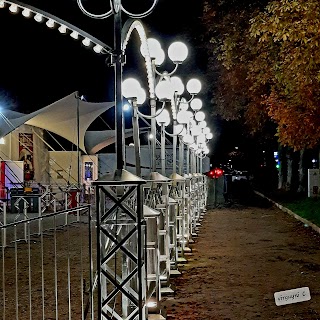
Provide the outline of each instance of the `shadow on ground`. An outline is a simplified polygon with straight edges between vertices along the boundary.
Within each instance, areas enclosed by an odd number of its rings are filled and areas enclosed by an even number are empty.
[[[225,181],[215,181],[210,184],[209,185],[208,209],[217,208],[233,208],[246,206],[264,208],[268,208],[272,206],[272,203],[266,199],[256,194],[251,182],[245,179],[228,182],[227,186]]]

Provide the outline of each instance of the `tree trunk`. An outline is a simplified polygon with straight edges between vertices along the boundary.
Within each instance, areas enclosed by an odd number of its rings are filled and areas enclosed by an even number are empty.
[[[305,164],[305,149],[301,149],[303,150],[300,150],[299,169],[298,168],[299,176],[299,181],[298,190],[296,190],[300,193],[305,193],[306,191],[306,169],[307,171]]]
[[[286,147],[279,145],[278,154],[279,152],[280,167],[278,173],[278,189],[283,189],[285,190],[287,178],[287,164],[286,151]]]
[[[290,191],[292,190],[293,174],[293,155],[291,150],[289,149],[286,154],[287,162],[287,176],[286,191]]]

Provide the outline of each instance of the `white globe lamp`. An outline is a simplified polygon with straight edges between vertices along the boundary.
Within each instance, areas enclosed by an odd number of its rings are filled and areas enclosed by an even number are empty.
[[[187,46],[183,43],[178,41],[171,44],[168,49],[168,55],[171,60],[175,63],[179,64],[181,63],[187,58],[188,54],[188,50]]]
[[[171,82],[168,80],[163,80],[159,82],[156,87],[155,90],[156,95],[160,101],[163,101],[170,100],[173,98],[174,92]]]
[[[168,126],[170,123],[170,115],[168,110],[164,109],[156,115],[156,121],[161,127],[161,125]]]
[[[181,95],[184,91],[184,85],[181,79],[182,78],[180,78],[176,76],[172,76],[170,80],[175,92],[177,92],[178,95]]]
[[[128,99],[137,98],[138,93],[141,89],[141,85],[140,85],[139,81],[133,78],[128,78],[122,82],[122,93],[124,97]]]
[[[195,116],[195,120],[200,122],[203,121],[204,121],[205,117],[205,113],[201,111],[200,111],[196,113]]]
[[[199,111],[202,107],[203,103],[202,105],[202,100],[198,98],[193,99],[190,103],[190,107],[191,105],[192,110],[197,111]]]
[[[201,82],[197,79],[193,79],[195,78],[191,79],[187,82],[187,87],[186,85],[187,90],[190,94],[194,95],[198,94],[201,90]]]

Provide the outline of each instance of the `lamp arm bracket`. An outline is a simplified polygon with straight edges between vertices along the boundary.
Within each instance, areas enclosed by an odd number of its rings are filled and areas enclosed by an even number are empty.
[[[191,95],[190,99],[186,102],[189,103],[195,98],[196,94],[189,94]]]
[[[186,101],[186,103],[190,103],[196,96],[196,94],[192,93],[190,93],[191,96],[189,100]],[[181,100],[181,99],[177,102],[180,104]]]
[[[147,119],[152,119],[156,117],[157,116],[146,115],[142,113],[138,110],[137,111],[137,115],[138,113],[139,117]]]
[[[138,110],[137,111],[137,112],[139,116],[139,117],[147,119],[151,119],[155,118],[161,113],[165,106],[165,102],[163,102],[161,108],[157,110],[156,114],[154,115],[146,115],[142,113]]]
[[[164,128],[164,130],[167,135],[171,137],[175,137],[179,136],[180,138],[180,135],[183,131],[184,128],[182,128],[180,132],[176,133],[170,133],[165,130]]]
[[[174,69],[170,72],[165,71],[163,72],[159,72],[155,67],[155,73],[160,76],[159,82],[160,81],[165,78],[167,79],[176,72],[177,69],[179,65],[178,63],[175,63],[175,65]]]
[[[175,137],[179,135],[177,134],[170,133],[168,132],[164,129],[165,134],[171,137]]]
[[[174,69],[166,75],[169,76],[169,77],[175,73],[178,68],[179,64],[180,63],[174,63],[175,65]]]

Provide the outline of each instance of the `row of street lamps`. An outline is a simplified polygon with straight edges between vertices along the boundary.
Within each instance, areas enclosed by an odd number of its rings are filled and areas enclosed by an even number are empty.
[[[201,111],[202,102],[197,96],[201,90],[201,82],[197,79],[190,79],[185,85],[190,99],[184,98],[184,85],[181,79],[174,75],[178,68],[188,56],[188,48],[181,42],[175,42],[168,48],[168,55],[174,66],[173,70],[160,72],[157,68],[163,63],[165,55],[159,43],[154,39],[147,39],[143,25],[139,20],[128,19],[122,27],[122,12],[132,19],[145,17],[152,12],[159,0],[154,0],[149,10],[139,14],[134,14],[125,9],[120,0],[110,0],[110,10],[101,14],[92,14],[85,9],[81,0],[77,0],[78,6],[84,14],[95,19],[114,18],[114,44],[112,48],[70,24],[50,14],[16,1],[0,0],[0,8],[9,3],[9,10],[13,13],[21,11],[24,17],[33,16],[37,22],[45,21],[49,29],[58,26],[61,33],[69,33],[72,38],[78,39],[81,34],[82,44],[89,47],[93,43],[93,50],[97,53],[110,54],[114,72],[116,152],[116,171],[113,179],[103,177],[92,183],[96,190],[96,222],[97,242],[96,279],[91,288],[91,317],[94,318],[94,298],[93,291],[97,289],[97,307],[98,319],[128,319],[143,320],[148,318],[149,304],[155,297],[155,308],[158,312],[164,281],[168,284],[172,267],[177,267],[178,253],[185,252],[192,237],[195,233],[206,204],[206,179],[202,174],[202,159],[210,152],[206,144],[213,137],[205,120],[205,114]],[[144,90],[138,81],[131,78],[123,81],[123,69],[125,62],[125,52],[130,36],[135,29],[138,33],[141,42],[140,51],[146,63],[148,90]],[[134,135],[136,176],[124,170],[125,158],[124,149],[123,95],[133,107],[132,123]],[[151,143],[151,173],[149,182],[141,178],[141,164],[139,130],[139,118],[150,120],[151,133],[154,138]],[[172,138],[173,165],[171,178],[167,178],[165,155],[165,139],[166,135]],[[161,131],[160,152],[162,176],[156,172],[156,123],[160,126]],[[150,114],[143,114],[138,108],[149,100]],[[177,176],[177,145],[179,141],[179,167]],[[165,130],[172,120],[172,133]]]
[[[188,150],[192,150],[198,158],[202,158],[210,152],[206,144],[212,137],[212,133],[204,120],[205,116],[204,112],[200,111],[202,107],[202,101],[195,97],[201,90],[201,82],[196,78],[191,79],[187,82],[186,89],[191,97],[188,101],[182,96],[185,90],[185,86],[180,78],[172,75],[177,71],[178,67],[188,57],[188,50],[186,45],[181,42],[175,42],[170,45],[168,49],[168,55],[170,59],[175,65],[174,70],[170,72],[164,71],[159,73],[158,68],[164,61],[165,55],[159,42],[155,39],[151,38],[147,40],[148,47],[141,46],[140,51],[144,57],[148,49],[151,60],[152,74],[154,77],[153,83],[157,83],[154,89],[155,95],[150,97],[150,105],[155,107],[157,100],[162,104],[157,110],[151,107],[151,115],[145,115],[139,111],[139,107],[145,103],[147,95],[138,80],[131,78],[124,80],[122,84],[122,92],[124,97],[131,103],[133,111],[133,122],[134,142],[136,158],[136,174],[141,177],[140,158],[140,146],[139,137],[138,118],[151,119],[151,133],[152,137],[156,137],[156,123],[161,127],[161,173],[166,176],[165,163],[165,135],[172,137],[173,143],[173,166],[172,171],[176,174],[176,162],[177,136],[181,145],[187,145]],[[155,140],[154,138],[151,149],[151,158],[155,160]],[[170,123],[172,118],[173,133],[168,133],[165,129]],[[150,172],[156,172],[155,161],[154,161]],[[183,174],[181,165],[179,169],[179,174]],[[170,112],[165,106],[170,105]],[[178,162],[184,162],[181,157]],[[187,173],[189,173],[189,166],[187,166]]]

